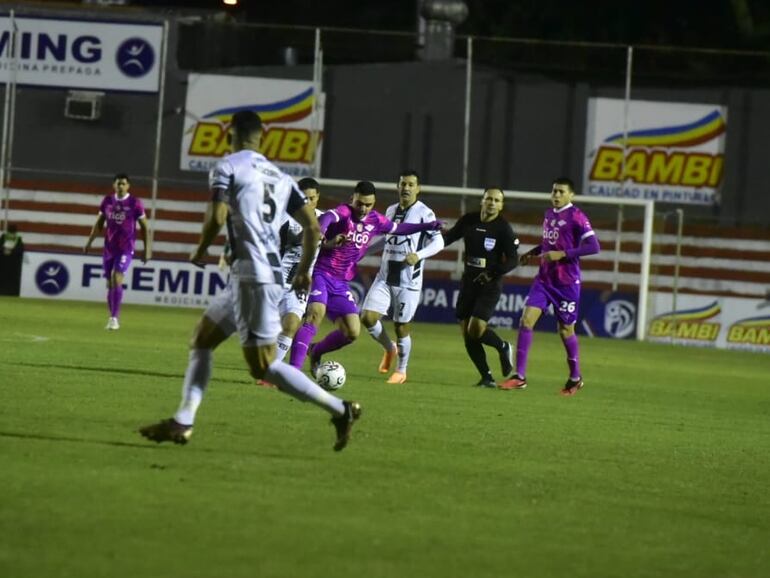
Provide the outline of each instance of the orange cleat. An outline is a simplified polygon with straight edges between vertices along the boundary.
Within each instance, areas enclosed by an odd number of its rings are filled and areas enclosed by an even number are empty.
[[[378,369],[379,372],[384,374],[390,372],[390,367],[398,353],[397,346],[394,344],[391,349],[385,352],[384,353]]]
[[[514,374],[511,378],[499,384],[498,387],[505,390],[522,390],[527,387],[527,383],[525,379],[521,377],[517,374]]]
[[[396,371],[387,379],[386,383],[391,384],[401,384],[406,383],[407,379],[406,373],[398,371]]]

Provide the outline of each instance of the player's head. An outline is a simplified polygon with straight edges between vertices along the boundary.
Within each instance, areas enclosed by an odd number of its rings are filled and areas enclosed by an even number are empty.
[[[491,187],[484,190],[481,200],[481,217],[482,221],[490,221],[496,219],[502,210],[504,201],[504,193],[502,189],[497,187]]]
[[[362,220],[373,210],[376,198],[376,190],[372,182],[366,181],[361,181],[356,184],[352,197],[351,204],[355,220]]]
[[[306,177],[298,180],[298,188],[304,193],[308,200],[308,206],[314,210],[317,206],[320,194],[320,185],[316,180],[310,177]]]
[[[113,182],[113,189],[116,194],[121,197],[128,193],[130,186],[130,179],[127,174],[123,173],[119,173],[114,176]]]
[[[257,151],[262,129],[262,122],[260,117],[256,112],[248,110],[237,111],[232,117],[228,135],[229,141],[234,152],[248,148]]]
[[[575,189],[573,181],[566,177],[559,177],[553,181],[552,185],[551,198],[552,206],[557,209],[561,208],[572,202],[572,200],[575,194]]]
[[[397,185],[399,196],[399,203],[403,209],[415,203],[420,192],[420,179],[418,173],[412,169],[405,169],[400,172]]]

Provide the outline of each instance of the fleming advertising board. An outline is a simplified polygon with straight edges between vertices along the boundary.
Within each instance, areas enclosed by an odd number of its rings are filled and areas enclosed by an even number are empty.
[[[16,35],[17,56],[12,58],[14,38],[11,19],[7,16],[0,16],[0,83],[14,81],[21,85],[154,93],[158,91],[163,27],[157,24],[123,23],[83,20],[54,19],[33,17],[18,17],[14,19],[18,31]]]
[[[588,104],[585,163],[583,192],[589,195],[646,199],[662,202],[710,205],[715,203],[722,180],[727,123],[727,108],[722,106],[630,100],[627,126],[624,130],[625,100],[591,97]],[[623,148],[625,133],[627,146]]]
[[[124,279],[124,303],[185,307],[206,307],[212,298],[226,286],[227,275],[213,265],[201,270],[190,263],[170,261],[152,260],[144,264],[135,259]],[[106,283],[103,275],[102,260],[100,256],[27,252],[22,270],[21,297],[89,301],[106,301]]]
[[[321,153],[321,143],[323,131],[323,93],[314,106],[315,92],[312,81],[304,81],[217,75],[189,74],[188,79],[184,130],[182,139],[181,170],[208,171],[224,155],[230,152],[227,135],[232,114],[242,110],[251,110],[259,114],[264,124],[260,152],[291,176],[300,177],[312,175],[316,156]]]

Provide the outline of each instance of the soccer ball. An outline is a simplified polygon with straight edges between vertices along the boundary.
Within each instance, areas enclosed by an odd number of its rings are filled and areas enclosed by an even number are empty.
[[[346,380],[346,372],[344,368],[340,363],[333,361],[324,361],[318,368],[316,375],[316,381],[321,387],[327,390],[335,390],[341,388],[344,384]]]

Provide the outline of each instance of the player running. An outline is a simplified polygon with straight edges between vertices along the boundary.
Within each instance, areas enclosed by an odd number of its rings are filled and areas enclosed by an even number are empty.
[[[198,247],[191,256],[190,261],[201,266],[207,250],[227,221],[233,259],[228,287],[208,307],[195,330],[184,380],[181,404],[174,417],[140,428],[141,435],[153,441],[186,444],[192,434],[194,420],[212,373],[213,350],[231,334],[238,331],[244,356],[253,379],[265,379],[296,399],[313,403],[331,414],[337,437],[333,450],[340,451],[347,445],[353,423],[361,416],[361,407],[358,403],[341,400],[327,392],[295,368],[275,359],[276,339],[280,329],[279,302],[283,293],[283,274],[279,257],[279,227],[288,213],[303,227],[303,256],[297,267],[292,286],[299,292],[308,290],[311,281],[309,272],[319,237],[318,222],[305,197],[290,178],[258,152],[262,126],[260,117],[252,111],[239,111],[233,115],[229,134],[235,151],[218,162],[209,177],[212,198]]]

